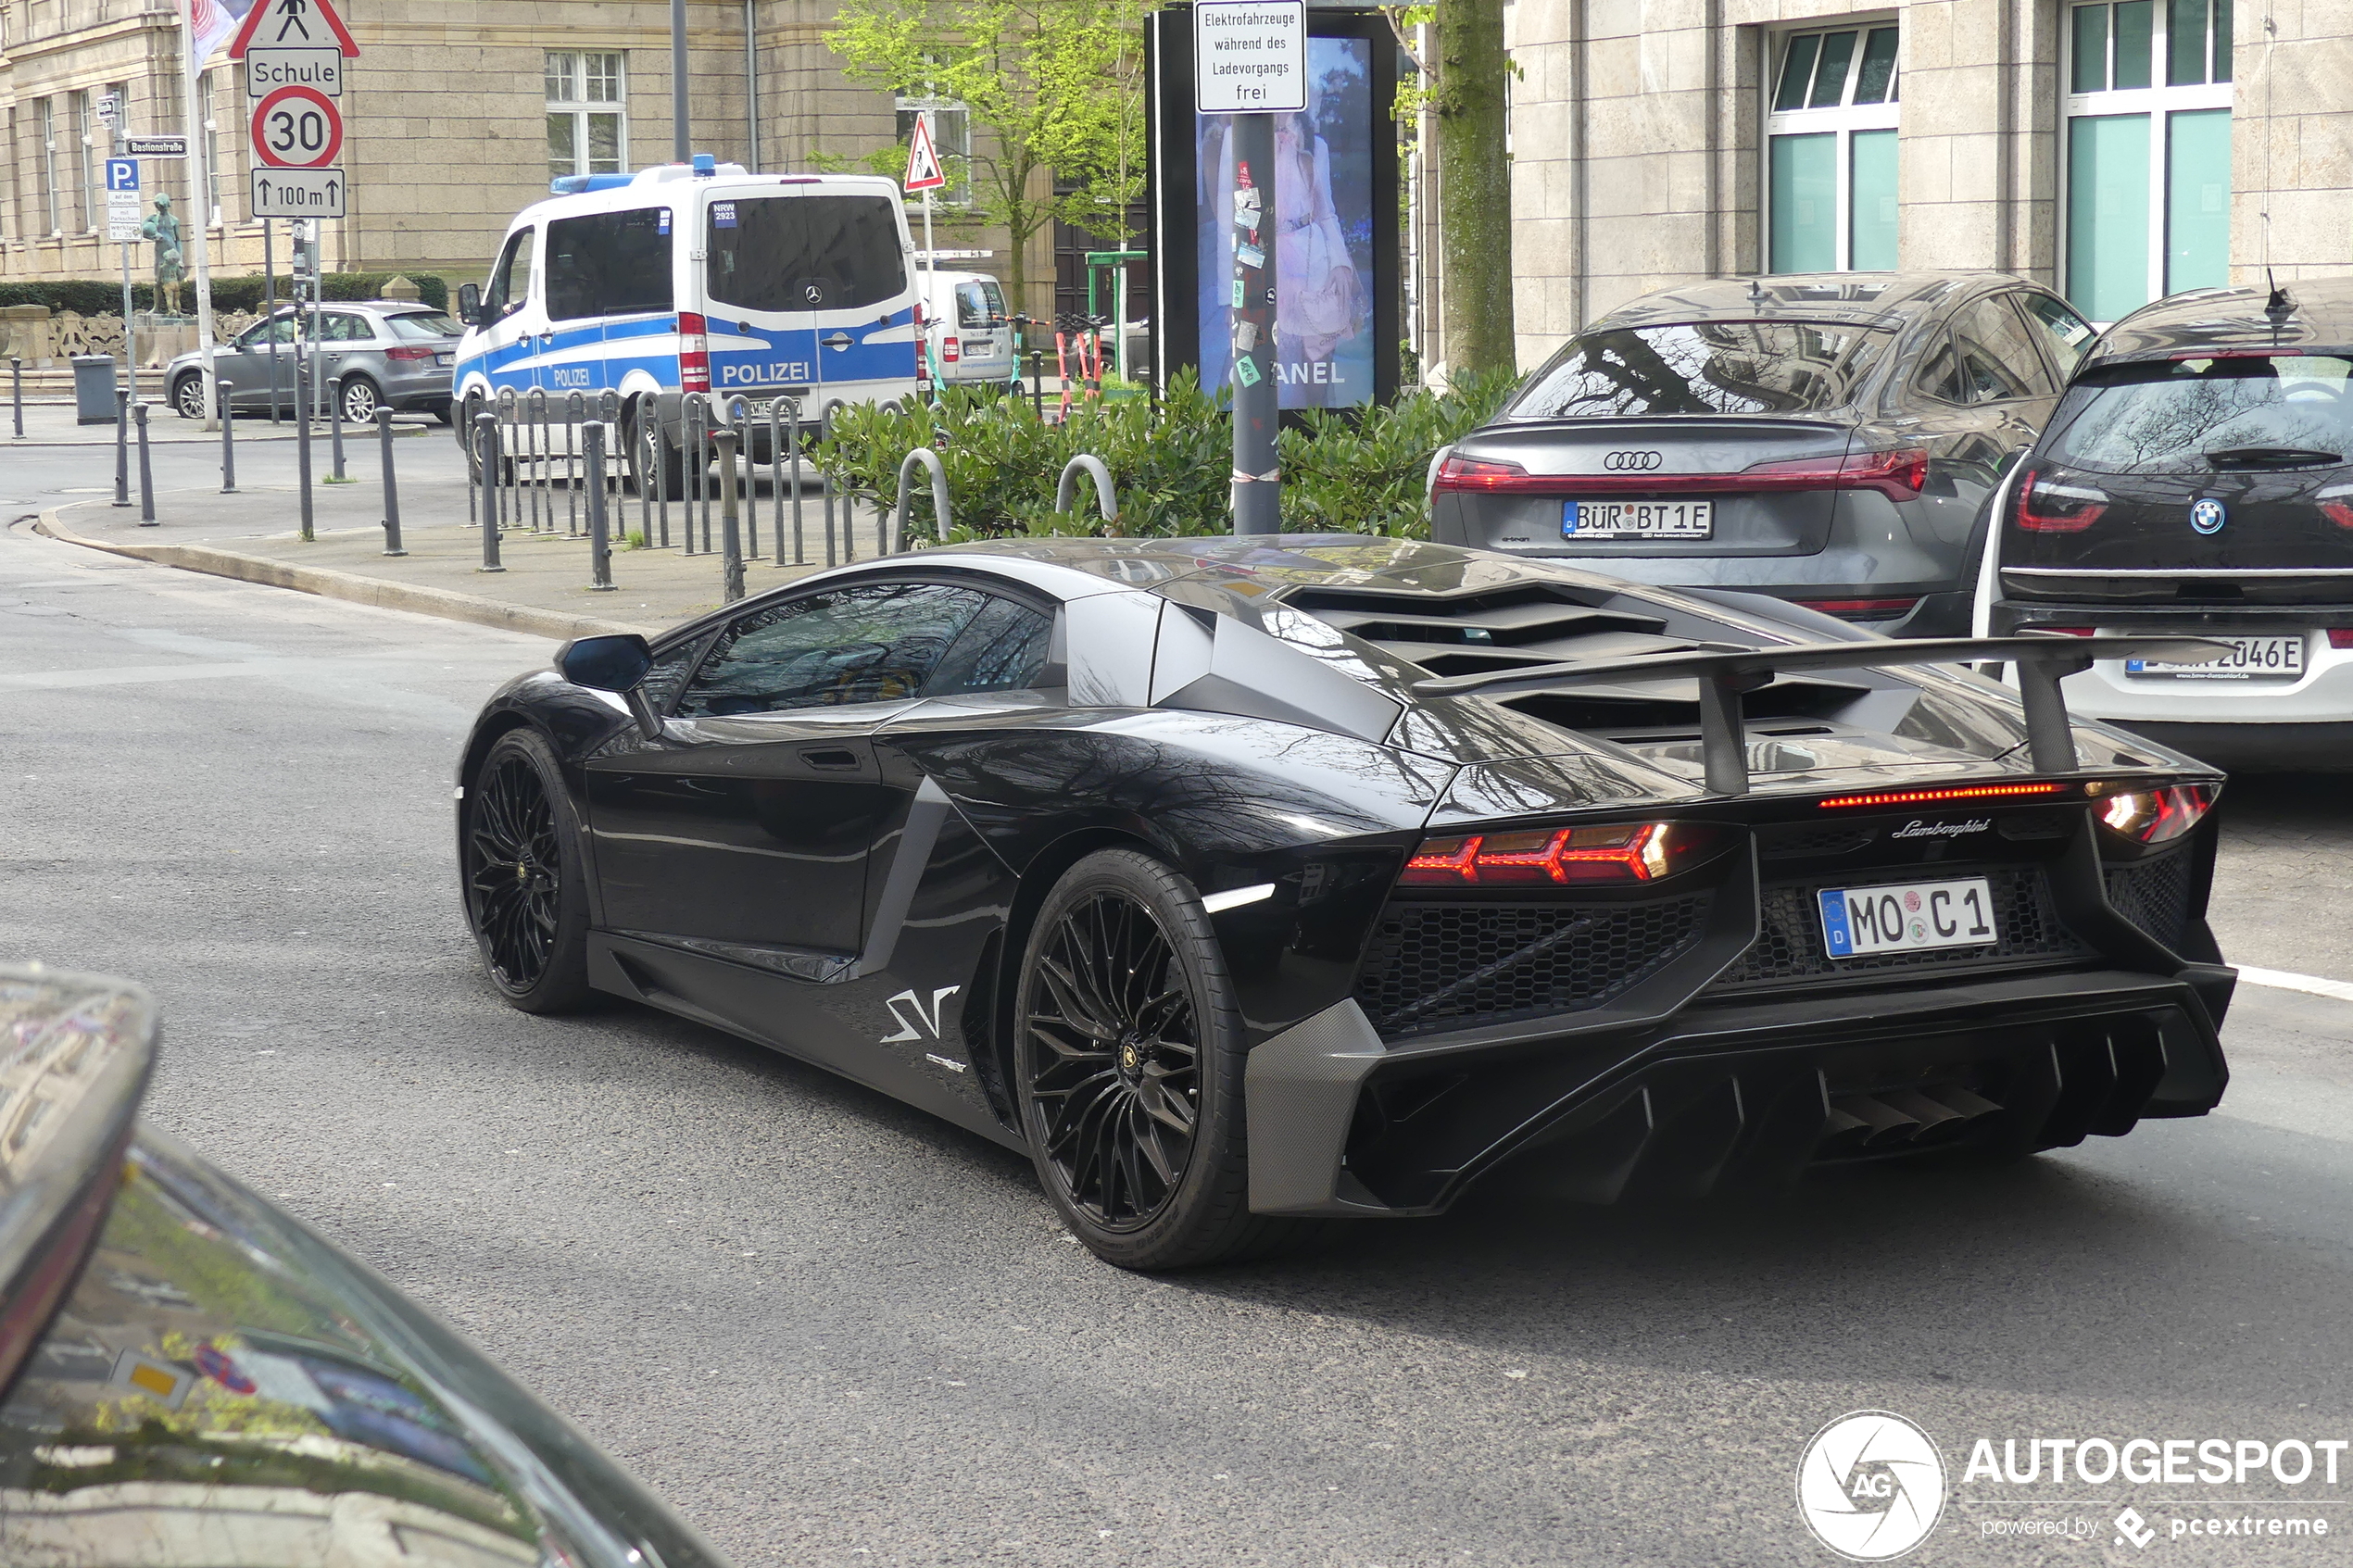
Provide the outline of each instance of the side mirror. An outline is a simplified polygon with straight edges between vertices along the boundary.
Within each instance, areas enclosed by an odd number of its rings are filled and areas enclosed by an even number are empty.
[[[481,291],[478,284],[468,282],[461,285],[459,295],[458,314],[460,320],[470,326],[481,324],[482,312],[481,304]]]
[[[554,664],[566,680],[579,686],[616,694],[623,698],[642,735],[649,741],[660,737],[661,726],[643,694],[640,684],[653,664],[653,656],[644,636],[635,633],[619,633],[572,639],[559,650]]]

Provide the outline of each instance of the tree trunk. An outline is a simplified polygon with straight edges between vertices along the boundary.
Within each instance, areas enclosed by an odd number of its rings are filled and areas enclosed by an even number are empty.
[[[1510,68],[1504,47],[1503,0],[1444,0],[1437,6],[1436,83],[1432,98],[1441,186],[1442,329],[1445,361],[1457,370],[1513,369],[1516,365],[1510,167],[1505,148],[1506,77]]]

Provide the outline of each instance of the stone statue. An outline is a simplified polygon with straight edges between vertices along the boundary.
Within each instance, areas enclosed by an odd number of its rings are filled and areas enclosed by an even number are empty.
[[[141,231],[142,238],[156,244],[155,276],[163,296],[165,313],[173,316],[182,315],[181,292],[186,273],[181,238],[181,222],[172,211],[172,202],[169,194],[159,194],[154,200],[155,213],[144,221]]]

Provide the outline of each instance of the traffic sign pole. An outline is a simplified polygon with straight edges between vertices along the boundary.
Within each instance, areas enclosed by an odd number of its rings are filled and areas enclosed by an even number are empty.
[[[193,232],[197,313],[200,379],[204,406],[202,430],[217,431],[216,363],[209,260],[210,184],[203,129],[208,106],[200,102],[198,93],[200,62],[195,53],[195,30],[192,0],[180,0],[177,9],[182,30],[181,50],[183,77],[183,124],[187,127],[190,178],[188,204]]]
[[[919,357],[933,368],[930,379],[935,399],[938,396],[939,368],[931,362],[933,337],[928,318],[937,299],[937,258],[932,232],[933,192],[946,183],[946,175],[938,160],[930,127],[932,110],[919,109],[911,143],[905,190],[923,194],[925,270],[925,293],[917,312]]]

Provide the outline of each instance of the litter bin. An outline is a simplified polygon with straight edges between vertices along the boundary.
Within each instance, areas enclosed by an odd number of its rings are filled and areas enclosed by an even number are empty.
[[[117,383],[116,362],[112,355],[73,356],[72,362],[78,420],[80,425],[112,424],[117,420]]]

